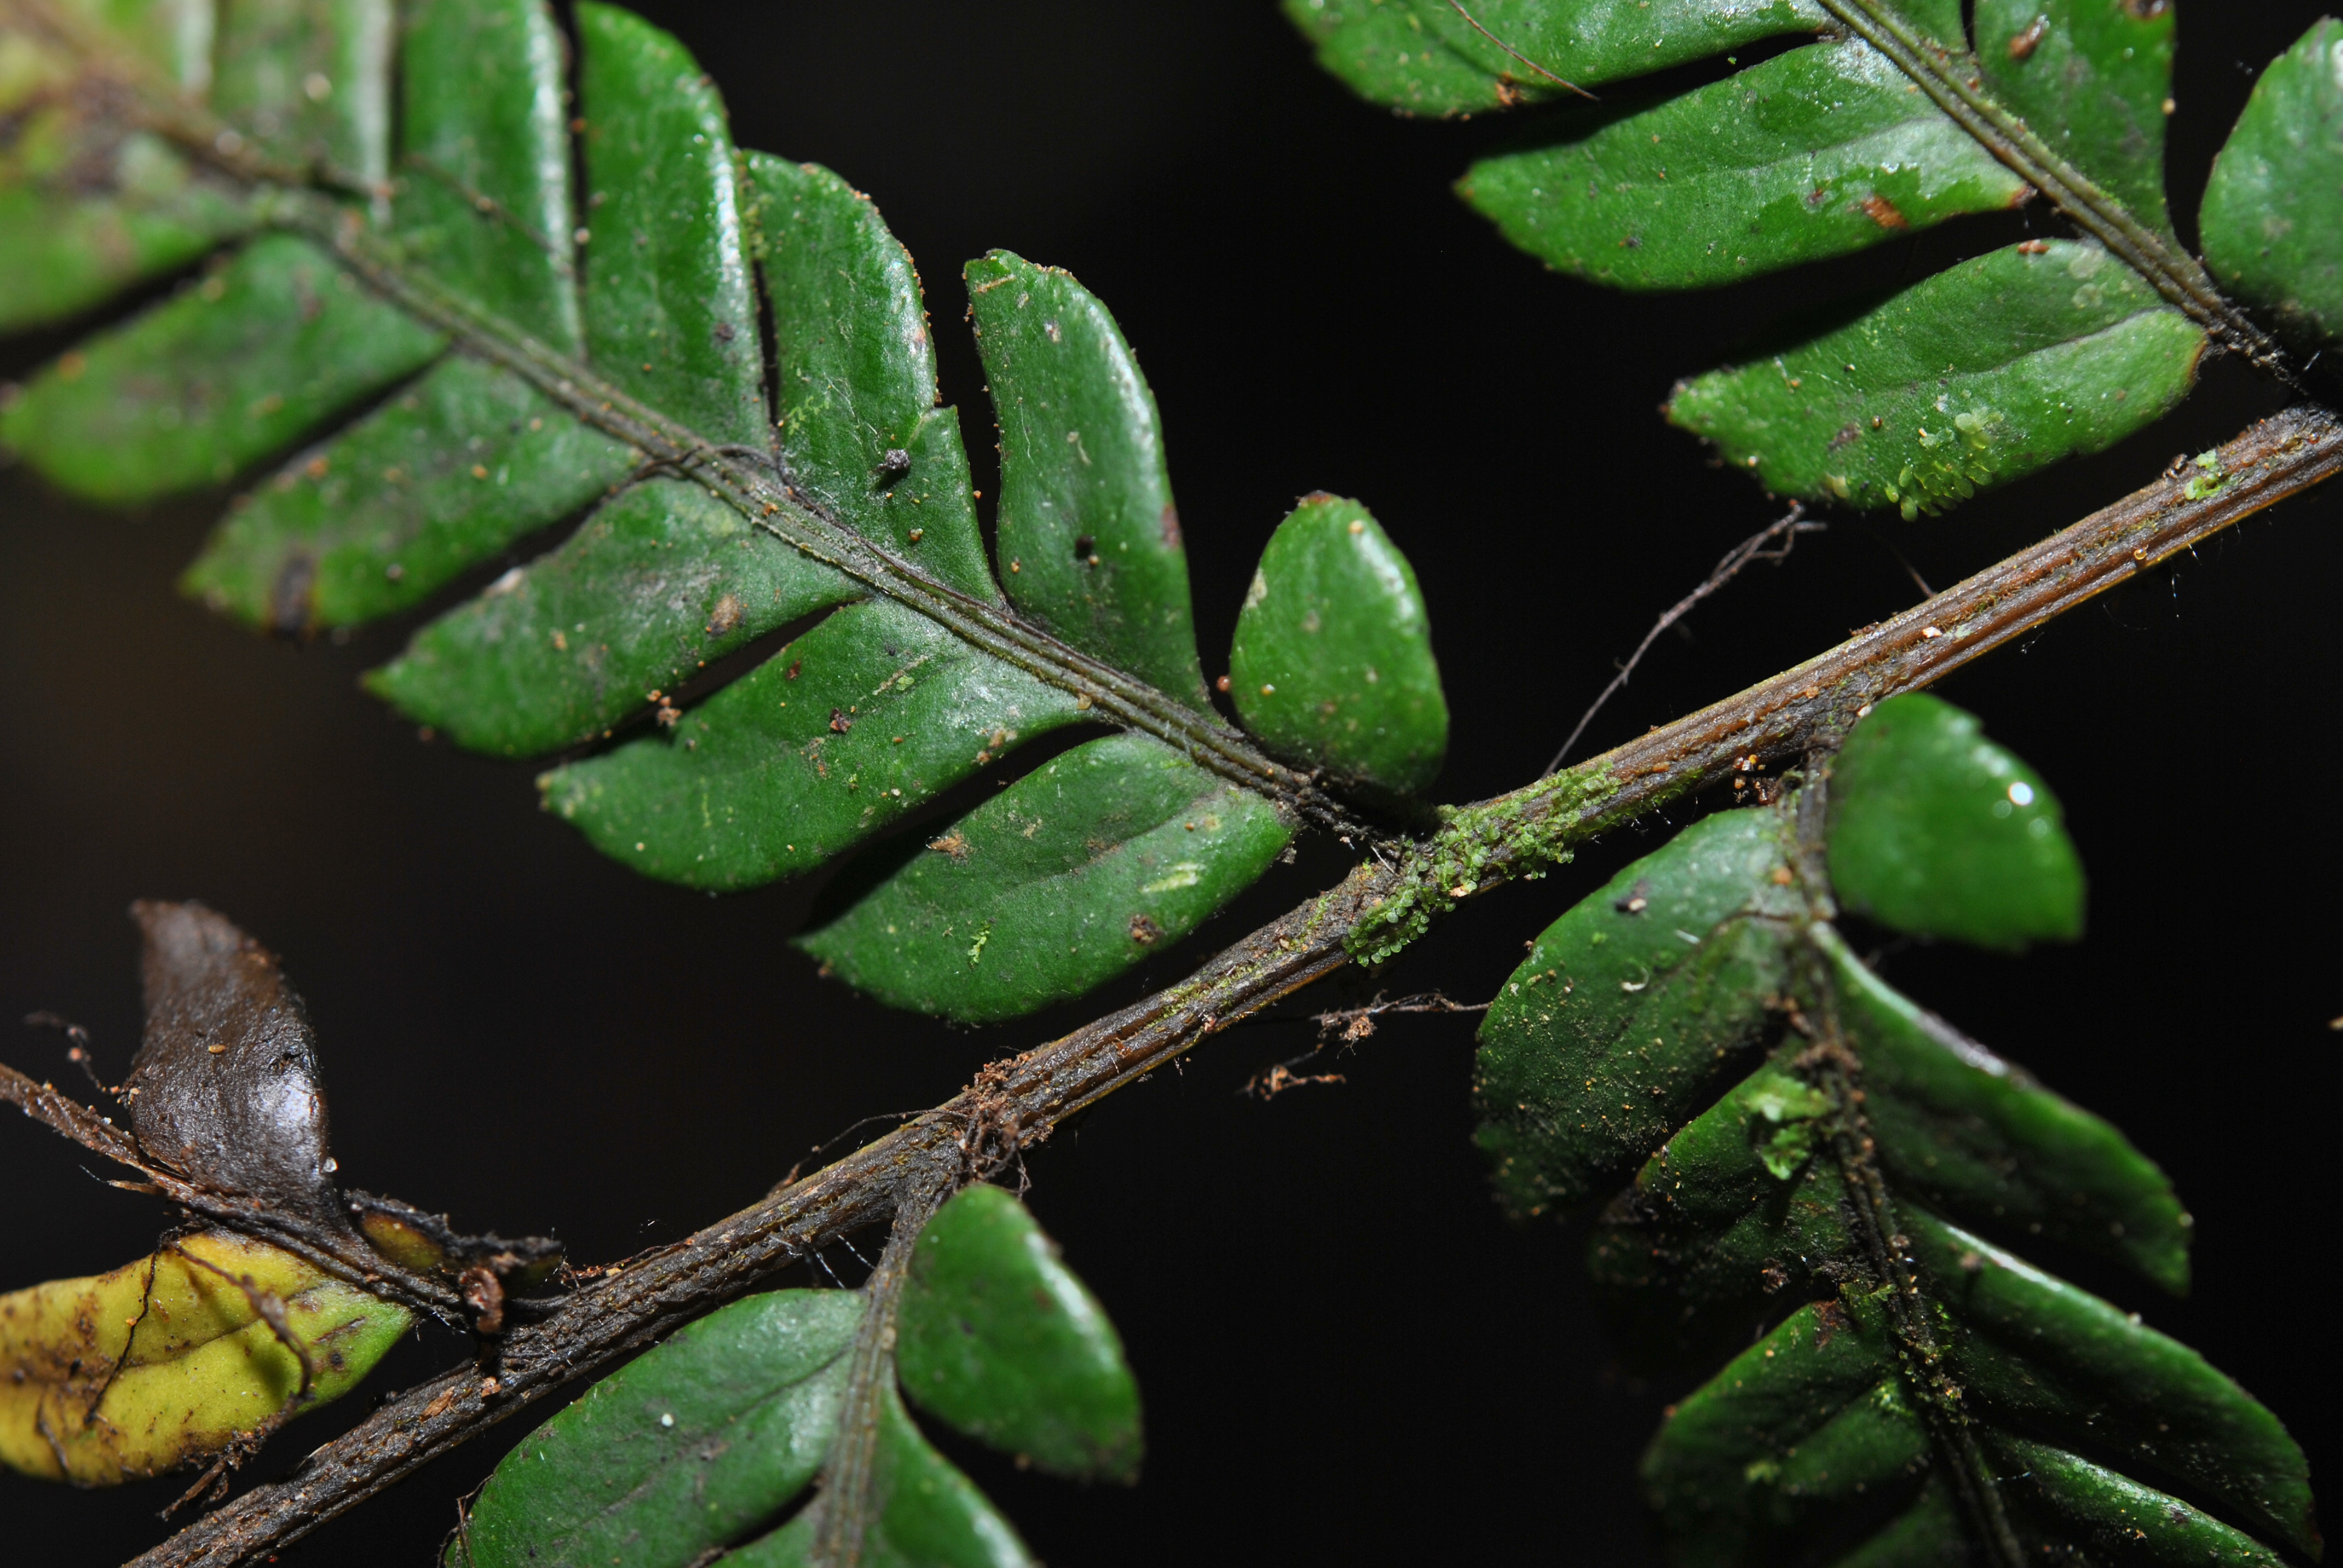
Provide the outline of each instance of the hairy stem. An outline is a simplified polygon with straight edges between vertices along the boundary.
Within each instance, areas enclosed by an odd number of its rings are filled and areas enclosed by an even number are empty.
[[[2137,271],[2161,296],[2207,329],[2217,342],[2290,383],[2295,379],[2276,343],[2227,298],[2205,271],[2169,235],[2143,223],[2115,197],[2072,166],[2017,116],[1984,91],[1973,59],[1921,33],[1904,18],[1889,0],[1818,0],[1827,13],[1893,61],[1942,109],[1992,155],[2038,190],[2075,224]]]
[[[1620,664],[1613,678],[1586,709],[1540,777],[1554,775],[1610,698],[1628,684],[1637,666],[1659,637],[1704,600],[1725,586],[1747,565],[1761,559],[1780,563],[1790,556],[1800,533],[1825,531],[1826,524],[1805,521],[1804,503],[1795,501],[1785,516],[1729,550],[1700,585],[1659,616],[1633,653]],[[1766,548],[1779,538],[1778,548]]]
[[[344,1435],[313,1452],[287,1479],[255,1489],[136,1559],[141,1568],[242,1563],[281,1547],[573,1380],[597,1374],[840,1235],[889,1220],[901,1204],[1002,1169],[1071,1114],[1181,1057],[1204,1039],[1361,957],[1387,957],[1453,903],[1566,857],[1572,845],[1704,785],[1723,781],[1749,753],[1782,759],[1831,747],[1876,701],[1925,685],[2223,528],[2343,470],[2343,421],[2306,406],[2267,419],[2218,450],[2220,482],[2207,495],[2171,475],[1810,661],[1548,779],[1462,811],[1394,867],[1370,859],[1341,882],[1218,954],[1187,980],[1046,1044],[990,1065],[957,1098],[686,1240],[599,1273],[548,1319],[508,1334],[496,1378],[462,1369],[405,1392]]]

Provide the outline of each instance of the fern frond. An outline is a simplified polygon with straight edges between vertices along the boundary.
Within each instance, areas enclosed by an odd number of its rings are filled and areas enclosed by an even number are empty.
[[[1542,934],[1484,1022],[1477,1088],[1501,1198],[1523,1214],[1584,1205],[1608,1181],[1641,1166],[1595,1229],[1590,1267],[1631,1338],[1661,1355],[1748,1348],[1674,1412],[1643,1462],[1648,1493],[1686,1563],[1984,1561],[2004,1565],[2152,1541],[2143,1560],[2279,1562],[2279,1551],[2318,1552],[2305,1460],[2273,1415],[2192,1352],[1985,1238],[2098,1255],[2176,1292],[2187,1289],[2190,1221],[2161,1173],[2109,1125],[2060,1098],[1886,986],[1839,933],[1835,904],[1856,904],[1898,928],[2006,944],[2078,932],[2082,888],[2056,803],[2030,769],[1977,736],[1975,719],[1930,697],[1907,695],[1880,706],[1827,769],[1767,806],[1713,815],[1626,869]]]
[[[979,1184],[958,1193],[919,1232],[900,1276],[886,1265],[859,1292],[785,1290],[751,1298],[706,1317],[608,1379],[538,1430],[497,1468],[448,1549],[450,1568],[621,1559],[640,1568],[686,1568],[720,1553],[726,1562],[773,1565],[821,1560],[815,1543],[841,1505],[840,1452],[858,1428],[874,1442],[864,1513],[854,1527],[864,1563],[1026,1568],[1034,1561],[1009,1523],[921,1433],[905,1401],[975,1440],[1065,1476],[1135,1481],[1140,1444],[1137,1392],[1112,1326],[1023,1205],[1005,1190]],[[874,1381],[853,1376],[879,1314],[894,1318]],[[800,1502],[819,1474],[822,1492]]]
[[[1666,412],[1773,492],[1919,517],[2073,454],[2100,450],[2161,417],[2188,394],[2208,345],[2288,375],[2279,347],[2179,245],[2164,198],[2164,120],[2171,112],[2174,7],[2067,0],[1980,0],[1968,22],[1951,0],[1286,0],[1325,65],[1366,97],[1409,113],[1464,114],[1555,100],[1556,84],[1626,84],[1604,106],[1538,111],[1516,146],[1475,163],[1458,189],[1513,243],[1557,269],[1618,288],[1700,288],[1880,245],[1936,225],[2045,199],[2077,230],[2076,239],[2029,240],[1965,260],[1820,334],[1791,324],[1748,360],[1678,384]],[[2288,86],[2258,98],[2223,161],[2252,187],[2217,184],[2202,214],[2207,245],[2244,299],[2316,337],[2328,316],[2302,300],[2333,293],[2313,246],[2291,246],[2276,262],[2245,261],[2249,230],[2329,235],[2343,217],[2330,174],[2336,143],[2316,71],[2279,62]],[[1634,78],[1750,45],[1768,54],[1718,81],[1656,97],[1636,93]],[[2246,170],[2285,139],[2285,183]]]
[[[186,584],[226,614],[286,632],[343,626],[419,604],[465,570],[582,511],[575,531],[433,621],[367,683],[406,715],[469,748],[508,757],[572,753],[541,779],[547,807],[644,874],[713,891],[804,873],[872,843],[1041,737],[1086,725],[1118,729],[864,866],[810,945],[839,972],[890,1001],[972,1020],[1011,1016],[1092,988],[1178,940],[1264,873],[1304,823],[1354,820],[1330,788],[1405,814],[1439,768],[1446,725],[1422,599],[1403,556],[1361,508],[1335,528],[1288,527],[1262,567],[1279,608],[1357,579],[1373,593],[1318,609],[1312,632],[1249,644],[1243,731],[1214,710],[1192,630],[1185,556],[1153,398],[1111,314],[1068,274],[999,252],[969,266],[972,312],[1004,447],[997,572],[988,561],[956,412],[940,405],[924,299],[910,261],[867,199],[830,171],[734,149],[717,91],[675,40],[612,5],[578,8],[578,101],[564,118],[565,40],[541,0],[429,0],[405,12],[394,50],[382,0],[227,9],[216,45],[167,78],[126,40],[214,13],[196,0],[135,0],[94,19],[62,0],[18,0],[11,32],[32,42],[65,135],[96,152],[159,134],[184,186],[231,204],[206,235],[253,232],[171,297],[71,349],[0,408],[0,437],[65,488],[121,503],[223,482],[272,459],[277,470],[237,500]],[[65,209],[113,222],[142,200],[119,151],[111,191],[25,155],[1,167],[0,245],[36,242],[9,228]],[[77,250],[36,252],[42,319],[88,303]],[[188,258],[194,238],[149,246],[106,277],[116,286]],[[727,685],[720,661],[792,626],[793,640]],[[385,94],[402,95],[394,146]],[[570,189],[574,136],[586,190]]]

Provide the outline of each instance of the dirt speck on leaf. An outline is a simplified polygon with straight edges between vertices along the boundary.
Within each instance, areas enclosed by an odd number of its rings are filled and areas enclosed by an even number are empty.
[[[1875,193],[1858,204],[1861,210],[1883,229],[1900,231],[1909,228],[1909,221],[1892,202]]]

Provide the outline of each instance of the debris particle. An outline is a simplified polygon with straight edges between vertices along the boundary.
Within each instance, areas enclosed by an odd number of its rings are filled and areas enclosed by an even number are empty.
[[[1268,1100],[1287,1090],[1305,1085],[1331,1085],[1347,1082],[1345,1075],[1332,1072],[1310,1075],[1296,1074],[1289,1066],[1280,1063],[1249,1080],[1238,1092],[1245,1097]]]
[[[1826,1346],[1831,1339],[1838,1333],[1851,1331],[1853,1325],[1842,1303],[1835,1300],[1826,1300],[1816,1307],[1817,1333],[1815,1347],[1819,1350]]]
[[[1863,199],[1858,206],[1863,212],[1883,229],[1899,231],[1908,229],[1910,222],[1889,200],[1875,193]]]
[[[462,1271],[458,1280],[462,1300],[473,1310],[475,1326],[482,1334],[500,1333],[504,1325],[504,1293],[501,1282],[489,1268],[476,1265]],[[488,1379],[482,1386],[483,1398],[496,1392],[498,1386],[494,1379]]]

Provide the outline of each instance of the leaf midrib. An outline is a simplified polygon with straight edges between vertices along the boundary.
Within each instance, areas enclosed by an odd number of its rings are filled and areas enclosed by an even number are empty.
[[[1914,1266],[1896,1216],[1896,1201],[1879,1161],[1864,1103],[1861,1056],[1845,1039],[1837,1016],[1834,960],[1852,960],[1833,922],[1835,901],[1825,895],[1803,925],[1801,947],[1810,961],[1804,983],[1815,993],[1817,1054],[1813,1081],[1834,1102],[1832,1145],[1854,1221],[1848,1238],[1884,1291],[1885,1317],[1899,1351],[1894,1369],[1937,1455],[1958,1507],[1995,1568],[2021,1568],[2026,1559],[2001,1502],[1996,1480],[1978,1446],[1965,1391],[1946,1364],[1947,1346],[1938,1342],[1931,1317],[1937,1305]],[[1815,811],[1800,811],[1801,844],[1798,859],[1805,879],[1821,876],[1820,858],[1808,837]]]
[[[2292,387],[2296,378],[2278,345],[2220,292],[2198,263],[2058,154],[1984,88],[1972,55],[1955,52],[1916,27],[1887,0],[1816,0],[1825,11],[1893,62],[1957,125],[1996,158],[2026,180],[2070,220],[2139,274],[2158,294],[2229,348]]]
[[[1211,770],[1322,820],[1341,820],[1341,809],[1306,779],[1264,755],[1239,735],[1151,687],[1051,636],[1002,606],[990,605],[942,584],[849,528],[754,463],[724,450],[681,421],[629,396],[580,362],[558,353],[400,259],[368,229],[347,220],[346,209],[307,192],[287,191],[269,221],[324,243],[380,293],[447,331],[462,346],[512,370],[586,423],[641,450],[651,464],[667,466],[699,482],[771,538],[941,626],[960,639],[1052,686],[1089,699],[1102,718],[1164,740]]]
[[[960,640],[1047,684],[1087,700],[1100,720],[1161,739],[1210,772],[1272,799],[1284,810],[1342,831],[1367,831],[1312,778],[1273,759],[1225,723],[1055,638],[1001,604],[987,603],[941,583],[838,521],[802,493],[604,379],[586,364],[548,347],[400,256],[397,242],[371,231],[354,209],[312,187],[317,179],[349,195],[369,195],[330,171],[285,166],[236,139],[221,147],[227,123],[187,102],[139,62],[100,50],[83,28],[59,24],[49,7],[33,0],[40,16],[90,64],[119,68],[145,123],[188,155],[251,187],[259,226],[301,235],[327,247],[378,294],[447,334],[454,343],[517,374],[589,426],[641,451],[649,467],[664,467],[695,480],[777,541],[938,624]]]

